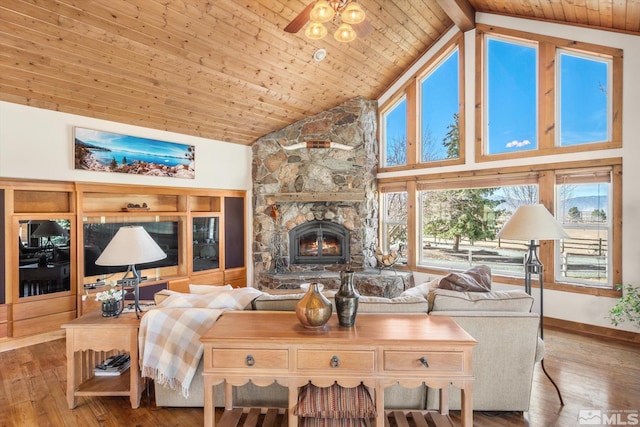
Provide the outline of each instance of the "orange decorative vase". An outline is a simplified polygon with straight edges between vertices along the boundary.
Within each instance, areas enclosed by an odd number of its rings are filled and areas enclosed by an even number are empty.
[[[304,297],[296,304],[296,315],[301,324],[306,328],[322,328],[327,323],[331,316],[332,312],[332,303],[320,292],[318,283],[312,283]]]

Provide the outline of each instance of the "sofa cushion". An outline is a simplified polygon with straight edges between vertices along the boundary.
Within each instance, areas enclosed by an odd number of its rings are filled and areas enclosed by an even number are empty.
[[[358,304],[358,313],[427,313],[429,306],[427,299],[421,296],[400,296],[392,299],[388,298],[372,296],[360,296]],[[272,294],[265,293],[255,300],[252,304],[254,310],[277,311],[295,311],[297,304],[306,293]],[[335,291],[329,291],[322,293],[332,302],[335,313]]]
[[[271,294],[266,292],[253,302],[253,310],[276,311],[295,311],[296,305],[305,294],[305,292],[298,292],[279,294]],[[323,295],[328,298],[333,302],[333,298],[335,294],[335,290],[331,292],[323,292]]]
[[[427,299],[429,295],[430,291],[438,287],[438,285],[440,278],[435,278],[428,282],[421,283],[421,284],[408,289],[402,292],[399,296],[416,296],[421,297]]]
[[[421,296],[404,296],[402,295],[391,299],[382,297],[370,296],[360,296],[358,304],[358,313],[428,313],[429,305],[427,299]]]
[[[438,288],[464,292],[489,292],[491,289],[491,271],[489,267],[484,265],[480,265],[471,268],[462,273],[452,272],[441,278],[438,284]]]
[[[371,418],[376,417],[376,409],[368,390],[363,384],[350,388],[341,386],[336,383],[328,387],[318,387],[310,383],[300,388],[297,405],[294,410],[294,414],[300,417],[327,418]]]
[[[521,290],[481,292],[461,292],[443,289],[435,289],[429,294],[430,311],[495,311],[518,312],[529,312],[532,307],[534,298]]]

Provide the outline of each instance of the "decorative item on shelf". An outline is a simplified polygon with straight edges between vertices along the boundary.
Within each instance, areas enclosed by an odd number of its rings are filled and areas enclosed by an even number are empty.
[[[122,209],[122,210],[127,212],[144,211],[149,211],[150,209],[145,201],[142,205],[138,204],[130,203],[127,204],[127,207],[123,208]]]
[[[354,272],[349,268],[340,272],[341,285],[335,296],[336,309],[340,326],[347,327],[354,327],[358,308],[359,294],[355,288],[354,283]]]
[[[95,300],[102,303],[102,317],[111,317],[118,316],[124,303],[124,295],[127,291],[123,289],[118,290],[116,285],[112,282],[110,282],[110,288],[105,291],[96,293]]]
[[[107,266],[129,266],[121,281],[123,290],[126,287],[134,287],[134,305],[137,317],[140,317],[139,312],[143,312],[139,304],[139,284],[141,280],[141,276],[136,269],[136,264],[140,264],[157,261],[166,258],[167,254],[162,250],[145,229],[141,226],[121,226],[95,262],[96,265]],[[123,310],[124,304],[123,305],[118,314]],[[126,277],[131,273],[132,277]]]
[[[300,299],[296,306],[296,315],[301,324],[306,328],[316,329],[323,328],[330,318],[332,313],[332,304],[321,292],[318,283],[311,283],[307,292],[304,297]]]
[[[378,247],[375,251],[375,255],[379,269],[391,268],[399,259],[399,252],[395,250],[391,250],[387,252],[382,250]]]

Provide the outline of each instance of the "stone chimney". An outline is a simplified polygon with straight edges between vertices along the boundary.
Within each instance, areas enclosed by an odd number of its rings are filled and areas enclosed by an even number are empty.
[[[361,270],[366,267],[365,250],[377,245],[378,209],[376,178],[378,161],[377,126],[377,102],[356,97],[337,107],[300,121],[263,137],[253,144],[252,176],[253,180],[253,262],[256,281],[263,272],[311,271],[324,270],[334,271],[344,269],[346,265],[290,265],[288,232],[296,226],[312,220],[328,221],[340,224],[350,231],[350,257],[349,262],[354,270]],[[286,150],[295,144],[302,144],[301,148]],[[315,148],[325,147],[332,142],[335,148]],[[336,143],[352,149],[341,149]]]

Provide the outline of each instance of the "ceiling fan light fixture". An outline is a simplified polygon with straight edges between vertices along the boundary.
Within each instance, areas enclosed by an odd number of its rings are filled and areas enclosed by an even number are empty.
[[[318,23],[323,23],[328,22],[333,19],[335,15],[335,11],[333,7],[325,0],[318,0],[312,9],[309,16],[311,21]]]
[[[335,39],[340,42],[349,42],[355,40],[357,36],[356,32],[353,29],[350,25],[346,23],[342,23],[334,34]]]
[[[305,35],[310,39],[317,40],[324,38],[328,33],[328,31],[325,26],[321,23],[315,22],[311,22],[307,27],[305,31]]]
[[[348,3],[345,7],[340,13],[341,20],[345,23],[350,24],[359,24],[365,20],[365,13],[359,5],[358,3],[351,1],[353,2]]]

